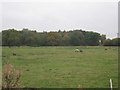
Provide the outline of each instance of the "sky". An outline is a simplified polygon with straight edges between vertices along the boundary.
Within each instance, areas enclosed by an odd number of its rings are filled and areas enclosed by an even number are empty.
[[[41,0],[41,2],[33,1],[29,2],[31,1],[24,2],[26,1],[19,2],[15,2],[14,0],[10,2],[6,1],[0,3],[0,7],[1,12],[0,15],[2,15],[0,24],[2,24],[1,30],[4,30],[12,28],[16,29],[21,30],[24,28],[27,28],[32,30],[36,30],[39,32],[46,31],[50,31],[67,30],[65,31],[71,30],[80,29],[88,31],[92,31],[97,32],[102,34],[106,34],[107,38],[113,38],[117,37],[118,29],[118,2],[114,0],[106,1],[94,1],[94,0],[90,2],[86,1],[80,1],[76,0],[74,1],[70,0],[69,2],[67,1],[58,1],[58,2],[53,0],[51,1],[46,0],[46,1]]]

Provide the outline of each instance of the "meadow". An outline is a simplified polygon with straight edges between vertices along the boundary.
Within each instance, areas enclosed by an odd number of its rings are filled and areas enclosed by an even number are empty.
[[[23,46],[25,47],[10,47],[12,48],[7,47],[3,47],[2,50],[2,63],[3,69],[8,62],[14,65],[17,69],[21,71],[22,76],[20,81],[21,83],[21,87],[36,88],[74,88],[78,87],[78,85],[82,86],[84,88],[108,88],[110,87],[109,82],[110,78],[112,79],[113,83],[113,87],[118,87],[118,47],[89,46],[77,46],[55,47],[57,46],[51,47],[29,47]],[[73,51],[77,48],[83,50],[83,52],[82,53]],[[16,53],[16,56],[13,55],[13,53]],[[107,50],[104,49],[107,48]]]

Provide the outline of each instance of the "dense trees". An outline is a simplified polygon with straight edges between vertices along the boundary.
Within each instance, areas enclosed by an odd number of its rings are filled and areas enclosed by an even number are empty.
[[[116,38],[112,39],[113,40],[109,39],[105,40],[104,45],[105,46],[120,46],[120,38]]]
[[[68,32],[59,30],[58,32],[43,32],[39,33],[41,32],[32,31],[27,29],[23,29],[22,31],[18,31],[14,29],[10,29],[2,31],[2,45],[5,46],[85,46],[83,45],[95,46],[100,45],[100,42],[98,41],[101,41],[101,45],[115,45],[113,46],[118,45],[118,39],[115,39],[111,41],[112,40],[106,40],[106,35],[100,35],[99,33],[86,31],[80,30],[66,31]],[[111,43],[112,41],[112,44]]]
[[[99,45],[100,35],[99,33],[93,32],[88,32],[86,33],[85,34],[85,39],[86,45],[95,46]]]
[[[78,30],[74,31],[71,31],[70,34],[70,45],[75,46],[79,46],[82,45],[80,46],[85,45],[85,43],[84,36],[82,32]]]
[[[47,33],[46,39],[47,43],[46,44],[50,46],[56,46],[60,45],[62,36],[61,35],[60,33],[56,32],[51,32]]]
[[[9,29],[9,30],[2,32],[2,45],[9,46],[15,46],[13,45],[18,46],[20,45],[20,36],[19,32],[13,29]]]

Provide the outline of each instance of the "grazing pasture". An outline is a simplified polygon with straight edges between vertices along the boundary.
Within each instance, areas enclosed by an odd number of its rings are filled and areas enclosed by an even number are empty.
[[[109,83],[110,78],[112,79],[113,83],[113,87],[118,87],[118,48],[116,47],[109,47],[89,46],[80,46],[54,47],[27,47],[23,46],[25,47],[10,47],[12,48],[7,47],[3,47],[2,50],[2,63],[3,69],[5,64],[9,62],[9,63],[13,64],[16,68],[20,70],[22,74],[21,81],[21,83],[22,87],[35,88],[75,88],[79,86],[79,85],[83,87],[84,88],[108,88],[110,87]],[[76,53],[75,50],[76,48],[85,52],[79,53],[81,52]]]

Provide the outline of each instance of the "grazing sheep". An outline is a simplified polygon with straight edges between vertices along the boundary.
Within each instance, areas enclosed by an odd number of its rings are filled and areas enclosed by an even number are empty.
[[[75,49],[75,52],[80,52],[80,50],[79,49]]]
[[[80,52],[83,52],[83,50],[80,50]]]
[[[26,71],[30,71],[28,68]]]
[[[105,50],[108,50],[106,47]]]
[[[13,53],[13,56],[16,56],[16,53]]]
[[[51,70],[53,69],[48,69]]]

